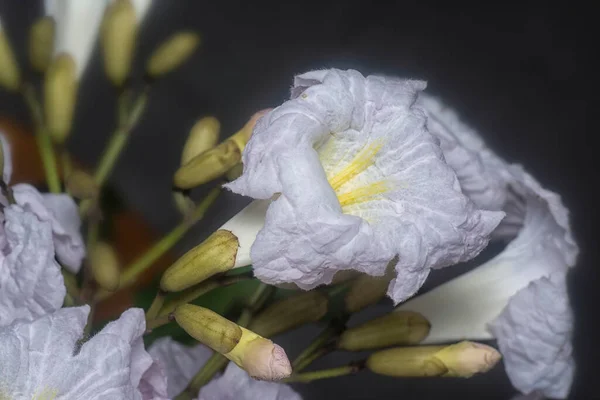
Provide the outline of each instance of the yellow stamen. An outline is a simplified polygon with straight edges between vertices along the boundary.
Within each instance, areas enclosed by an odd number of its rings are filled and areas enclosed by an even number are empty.
[[[380,181],[340,194],[337,195],[338,199],[342,208],[360,203],[371,200],[375,197],[380,195],[386,192],[390,189],[389,184],[385,181]]]
[[[380,140],[376,140],[368,145],[356,155],[349,165],[333,176],[328,179],[333,189],[337,191],[340,187],[365,170],[372,165],[375,156],[383,146],[383,142]]]

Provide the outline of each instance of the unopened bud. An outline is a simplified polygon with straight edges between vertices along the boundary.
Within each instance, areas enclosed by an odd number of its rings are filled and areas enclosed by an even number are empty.
[[[249,328],[258,334],[266,337],[270,337],[302,325],[320,320],[326,314],[328,307],[328,297],[319,291],[311,291],[291,296],[276,302],[270,305],[252,319]]]
[[[79,170],[73,170],[68,176],[66,180],[66,190],[74,197],[80,199],[91,199],[96,198],[99,192],[99,188],[93,177],[85,171]]]
[[[178,211],[185,217],[189,216],[195,208],[195,202],[185,193],[180,191],[174,190],[172,193],[174,203]]]
[[[367,275],[361,275],[352,282],[349,289],[344,298],[345,306],[347,312],[352,314],[360,311],[367,307],[375,304],[385,297],[387,289],[392,276],[386,275],[378,277]]]
[[[105,72],[112,83],[117,87],[121,87],[129,75],[133,57],[137,32],[137,24],[135,8],[131,0],[118,0],[113,2],[107,8],[102,22],[101,33],[101,40],[103,51]]]
[[[2,27],[0,21],[0,85],[6,89],[12,91],[16,91],[19,87],[21,82],[20,71],[10,44],[5,32]]]
[[[160,45],[151,56],[147,64],[146,71],[149,76],[155,78],[165,74],[173,70],[178,67],[188,59],[200,43],[200,35],[192,32],[181,32],[175,34]]]
[[[208,309],[190,304],[185,304],[177,308],[174,312],[174,317],[177,323],[189,334],[197,340],[216,351],[223,354],[228,353],[238,345],[242,336],[242,330],[238,325],[232,322]]]
[[[192,128],[183,149],[181,161],[181,165],[185,165],[195,157],[214,147],[218,142],[220,130],[220,122],[214,117],[206,117],[199,120]]]
[[[203,242],[189,251],[164,272],[160,284],[162,290],[169,292],[174,292],[183,290],[201,282],[216,274],[228,271],[234,266],[238,247],[238,238],[229,231],[223,230],[218,230],[210,236]]]
[[[422,315],[412,312],[394,312],[372,320],[355,327],[346,330],[341,336],[337,348],[350,351],[359,351],[401,345],[411,345],[419,343],[426,337],[430,329],[430,324]]]
[[[64,142],[70,133],[75,106],[77,90],[76,66],[74,60],[70,55],[63,53],[56,57],[49,67],[45,77],[44,88],[44,100],[45,120],[49,133],[54,141],[59,144]]]
[[[262,110],[254,115],[245,125],[242,129],[212,149],[194,157],[184,165],[175,173],[174,180],[175,186],[181,189],[190,189],[224,175],[228,171],[241,162],[242,154],[243,150],[251,135],[253,128],[260,117],[270,110]]]
[[[94,279],[101,288],[111,292],[118,290],[120,279],[120,273],[119,262],[114,248],[109,244],[102,242],[98,242],[93,248],[90,255],[90,266]]]
[[[243,171],[243,164],[240,162],[233,167],[228,171],[226,172],[225,176],[226,180],[230,182],[237,179],[238,178],[242,175]]]
[[[45,72],[50,64],[53,55],[55,32],[55,22],[53,18],[49,16],[45,16],[38,19],[32,26],[30,30],[29,45],[29,57],[31,65],[35,70],[41,73]]]
[[[501,356],[499,352],[490,346],[467,341],[445,346],[427,346],[396,348],[380,351],[373,354],[367,359],[366,366],[372,371],[378,374],[399,377],[425,377],[432,376],[469,378],[475,374],[487,372],[500,360]]]

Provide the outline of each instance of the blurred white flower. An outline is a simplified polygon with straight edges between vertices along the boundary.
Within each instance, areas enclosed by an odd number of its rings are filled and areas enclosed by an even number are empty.
[[[11,205],[3,210],[3,218],[0,218],[0,240],[3,244],[0,250],[0,327],[10,325],[15,319],[31,320],[57,310],[62,306],[65,295],[65,288],[59,264],[55,261],[51,227],[49,222],[40,222],[36,216],[16,205]]]
[[[80,346],[78,344],[82,337],[89,311],[88,305],[74,308],[65,308],[39,318],[31,322],[17,321],[11,325],[0,329],[0,372],[0,398],[42,398],[78,400],[113,399],[154,399],[159,400],[166,399],[166,393],[156,394],[161,389],[160,385],[154,386],[154,397],[143,397],[139,387],[143,375],[153,368],[154,361],[144,349],[142,337],[145,329],[144,314],[142,309],[131,309],[124,312],[118,320],[110,323],[98,333]],[[163,376],[162,388],[166,390],[166,383]]]
[[[234,192],[260,199],[277,198],[269,205],[264,226],[257,236],[250,253],[256,276],[267,283],[276,284],[291,282],[306,290],[330,282],[337,271],[352,269],[372,275],[383,275],[389,261],[398,255],[397,276],[391,283],[388,294],[397,303],[413,295],[421,286],[432,268],[439,268],[465,261],[477,255],[488,243],[488,237],[504,216],[502,212],[480,210],[462,193],[454,171],[446,164],[436,138],[427,131],[425,112],[414,104],[420,91],[425,87],[425,82],[369,76],[365,78],[357,71],[342,71],[333,69],[306,73],[295,78],[291,99],[259,120],[243,155],[244,171],[241,177],[226,186]]]

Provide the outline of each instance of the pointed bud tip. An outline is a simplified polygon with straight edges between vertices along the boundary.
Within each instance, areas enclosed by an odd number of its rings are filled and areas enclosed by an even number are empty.
[[[243,367],[247,371],[249,375],[256,379],[268,381],[277,381],[289,377],[292,372],[291,364],[284,349],[280,346],[267,339],[260,338],[253,341],[252,347],[243,363]]]
[[[457,344],[461,350],[458,356],[458,363],[465,369],[473,372],[474,373],[483,373],[488,371],[496,365],[501,358],[501,354],[497,350],[490,346],[478,343],[465,341]]]

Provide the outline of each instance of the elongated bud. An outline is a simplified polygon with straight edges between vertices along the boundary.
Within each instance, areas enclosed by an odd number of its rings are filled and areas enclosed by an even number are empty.
[[[242,336],[242,332],[241,327],[234,323],[208,309],[193,305],[187,304],[178,307],[174,312],[175,321],[189,334],[197,340],[220,353],[229,353],[233,348],[237,346]]]
[[[200,35],[193,32],[181,32],[175,34],[160,45],[151,56],[147,64],[146,71],[149,76],[155,78],[170,72],[185,62],[200,44]]]
[[[101,40],[103,53],[105,72],[112,83],[117,87],[121,87],[129,75],[133,57],[137,32],[137,24],[135,8],[131,0],[117,0],[111,3],[106,10],[102,23],[101,30]]]
[[[184,165],[175,173],[174,180],[174,185],[181,189],[190,189],[199,185],[210,181],[221,176],[241,162],[242,154],[243,150],[251,135],[253,129],[258,119],[271,109],[260,111],[252,116],[242,129],[212,149],[194,157]]]
[[[203,153],[208,150],[213,148],[218,142],[220,130],[220,122],[213,116],[200,119],[192,128],[183,149],[181,161],[181,165],[185,165],[196,156]]]
[[[188,334],[226,357],[248,372],[249,375],[257,379],[268,380],[278,380],[287,377],[291,374],[291,365],[284,350],[279,346],[249,330],[239,326],[232,322],[209,310],[196,306],[187,304],[177,308],[174,313],[175,320]]]
[[[57,143],[63,143],[70,133],[73,117],[76,99],[77,89],[76,66],[73,58],[69,55],[63,53],[56,57],[49,67],[45,77],[44,88],[44,103],[45,119],[48,130],[53,140]]]
[[[249,329],[262,336],[269,337],[288,331],[296,327],[309,323],[318,321],[326,314],[328,306],[328,297],[319,291],[311,291],[291,296],[271,304],[260,313],[252,319]]]
[[[29,57],[31,65],[35,70],[41,73],[45,72],[50,64],[53,55],[55,32],[55,22],[53,18],[49,16],[45,16],[38,19],[32,26],[30,30],[29,45]]]
[[[16,91],[19,87],[21,82],[20,71],[10,44],[5,32],[2,27],[0,21],[0,85],[6,89],[12,91]]]
[[[430,324],[424,317],[417,313],[409,312],[394,312],[372,320],[347,330],[341,336],[337,348],[350,351],[357,351],[403,345],[411,345],[419,343],[426,337],[430,329]]]
[[[475,374],[487,372],[500,360],[501,356],[499,352],[490,346],[467,341],[445,346],[424,346],[388,349],[374,353],[367,359],[366,366],[372,371],[378,374],[399,377],[425,377],[432,376],[469,378]]]
[[[174,292],[183,290],[201,282],[218,273],[225,272],[233,268],[236,257],[238,245],[238,238],[229,231],[223,230],[218,230],[210,236],[203,242],[189,251],[164,272],[161,281],[161,289],[168,292]]]
[[[391,279],[391,275],[385,275],[380,277],[376,277],[367,275],[361,275],[353,281],[344,299],[346,311],[351,314],[358,312],[369,306],[376,304],[385,297]]]
[[[79,170],[73,170],[66,179],[66,190],[74,197],[80,199],[89,199],[96,198],[99,192],[99,188],[93,177],[85,171]]]
[[[243,164],[240,162],[233,167],[228,171],[226,172],[225,176],[227,181],[232,181],[238,178],[242,175],[243,171]]]
[[[90,255],[90,265],[95,280],[101,288],[110,291],[114,291],[118,289],[120,280],[120,273],[119,262],[114,248],[110,245],[104,242],[98,242],[93,248]]]

